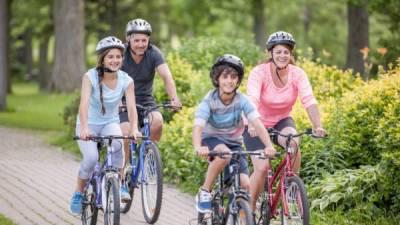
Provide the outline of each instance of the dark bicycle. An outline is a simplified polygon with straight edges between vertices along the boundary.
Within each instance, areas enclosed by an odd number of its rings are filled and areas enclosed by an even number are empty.
[[[149,113],[158,108],[174,108],[171,104],[165,103],[154,106],[146,107],[136,104],[137,109],[142,111],[144,116],[143,121],[143,126],[141,129],[142,136],[139,142],[131,141],[130,144],[130,159],[124,170],[125,178],[124,185],[127,185],[131,198],[129,201],[121,203],[121,212],[125,213],[129,211],[134,197],[134,190],[140,186],[143,212],[146,222],[152,224],[157,221],[160,213],[162,201],[163,187],[163,175],[162,162],[159,149],[155,143],[150,140],[150,130]]]
[[[103,210],[104,214],[104,224],[109,225],[120,225],[120,188],[119,169],[112,164],[112,153],[116,153],[111,144],[113,139],[131,139],[130,137],[118,136],[111,136],[92,136],[88,137],[87,141],[92,141],[97,142],[97,146],[99,154],[99,158],[91,177],[84,187],[82,205],[82,210],[81,219],[83,225],[94,225],[97,223],[98,209]],[[107,152],[103,160],[100,160],[101,150],[105,147],[107,148]],[[76,136],[74,140],[81,139]]]
[[[297,134],[283,134],[274,129],[268,129],[270,136],[281,136],[286,138],[286,147],[283,148],[286,154],[279,164],[275,172],[273,172],[272,165],[269,169],[265,181],[264,191],[257,200],[256,225],[269,225],[271,219],[275,218],[280,216],[280,221],[282,225],[294,224],[305,225],[309,225],[310,218],[308,200],[306,188],[301,178],[297,174],[293,172],[291,160],[296,154],[295,150],[291,145],[295,138],[300,137],[304,135],[308,135],[314,137],[318,137],[313,135],[312,129],[308,128],[304,132]]]
[[[210,215],[203,213],[198,213],[198,225],[223,225],[227,224],[232,225],[253,225],[254,223],[252,213],[249,204],[250,197],[247,191],[242,189],[240,186],[240,157],[243,155],[257,155],[264,158],[263,152],[256,151],[252,152],[242,151],[236,151],[234,152],[211,152],[207,155],[214,157],[216,156],[221,157],[228,155],[232,156],[230,165],[224,168],[229,170],[229,174],[228,177],[224,177],[224,171],[220,173],[217,183],[212,190],[211,211]]]

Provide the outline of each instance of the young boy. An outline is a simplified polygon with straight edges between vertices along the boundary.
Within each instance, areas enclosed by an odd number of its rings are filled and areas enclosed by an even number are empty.
[[[276,152],[272,145],[268,134],[266,130],[259,119],[260,115],[245,95],[244,95],[237,90],[244,76],[244,65],[242,61],[239,57],[229,54],[225,54],[217,59],[211,69],[210,76],[215,89],[209,92],[202,101],[198,107],[195,116],[195,121],[193,131],[193,145],[196,151],[197,155],[207,157],[210,150],[220,152],[237,151],[242,148],[242,134],[244,130],[244,122],[242,116],[242,112],[246,116],[248,120],[256,129],[257,133],[264,144],[266,146],[264,150],[267,155],[273,157]],[[230,161],[228,157],[221,158],[215,157],[209,164],[205,180],[196,197],[196,207],[199,212],[203,213],[207,213],[211,211],[211,196],[210,192],[215,179]],[[240,160],[241,186],[248,190],[250,184],[246,159],[243,155]]]

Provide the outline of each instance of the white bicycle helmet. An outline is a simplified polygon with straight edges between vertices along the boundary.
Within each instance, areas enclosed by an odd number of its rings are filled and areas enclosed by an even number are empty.
[[[128,22],[126,28],[126,36],[128,36],[132,34],[133,33],[137,33],[146,34],[149,36],[151,35],[152,31],[151,25],[145,20],[143,19],[137,18],[139,19],[135,19]]]
[[[295,40],[291,34],[287,32],[282,31],[278,31],[270,35],[266,43],[268,51],[269,51],[276,45],[281,44],[285,44],[291,46],[292,50],[293,49],[296,43]]]
[[[105,38],[104,38],[98,42],[98,43],[96,47],[96,53],[99,54],[108,49],[113,48],[117,48],[122,50],[123,52],[125,48],[125,47],[121,40],[113,36],[109,36]]]

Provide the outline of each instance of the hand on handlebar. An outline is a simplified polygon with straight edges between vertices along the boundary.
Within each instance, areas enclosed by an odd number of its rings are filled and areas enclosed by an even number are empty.
[[[131,129],[130,136],[134,138],[136,140],[141,137],[142,137],[142,133],[137,129]]]
[[[174,99],[170,101],[170,104],[173,110],[175,111],[179,111],[182,107],[182,105],[179,99]]]
[[[314,129],[313,135],[317,137],[322,137],[320,138],[325,137],[327,136],[327,134],[326,130],[325,130],[321,127],[316,127],[318,128]]]
[[[207,146],[199,146],[201,147],[197,147],[195,148],[196,152],[197,155],[203,157],[207,157],[210,151],[209,150]]]
[[[267,157],[271,158],[275,158],[276,154],[277,154],[277,152],[273,146],[268,146],[264,148],[264,153]]]
[[[80,129],[79,138],[82,140],[86,140],[91,136],[89,128],[85,126],[81,126]]]

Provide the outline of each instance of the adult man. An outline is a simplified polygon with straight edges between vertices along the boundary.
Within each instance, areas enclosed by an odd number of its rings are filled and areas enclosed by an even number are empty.
[[[124,56],[122,70],[128,73],[128,75],[132,77],[135,83],[135,89],[136,103],[145,106],[151,106],[156,104],[152,94],[155,71],[157,71],[163,81],[172,104],[178,108],[182,106],[176,92],[176,88],[169,68],[160,50],[154,45],[149,43],[149,39],[152,32],[151,25],[146,21],[142,19],[135,19],[130,21],[129,21],[126,27],[126,33],[127,47]],[[158,111],[154,111],[149,114],[151,129],[151,138],[154,142],[160,140],[162,134],[163,120],[161,113]],[[120,118],[121,128],[124,135],[129,134],[129,126],[127,112],[120,112]],[[139,122],[141,122],[143,118],[139,111]]]

